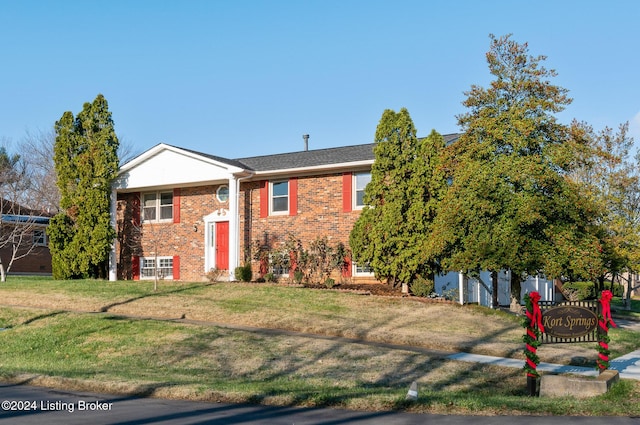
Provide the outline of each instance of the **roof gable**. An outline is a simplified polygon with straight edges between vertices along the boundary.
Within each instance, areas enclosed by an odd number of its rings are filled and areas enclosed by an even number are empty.
[[[227,180],[234,174],[243,172],[244,170],[218,157],[211,157],[191,151],[164,144],[160,144],[142,154],[122,166],[114,183],[114,188],[118,190],[132,190],[159,187],[171,187],[221,182]]]

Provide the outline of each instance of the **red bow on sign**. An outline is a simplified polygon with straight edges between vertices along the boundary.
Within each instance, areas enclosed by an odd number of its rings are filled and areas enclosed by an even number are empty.
[[[540,294],[537,292],[531,292],[529,295],[532,304],[532,308],[533,312],[530,314],[528,311],[527,314],[528,318],[533,322],[533,325],[537,326],[541,332],[546,332],[542,323],[542,314],[540,308],[538,304],[541,298]]]
[[[600,302],[602,306],[602,314],[605,324],[610,323],[614,327],[618,327],[613,321],[611,315],[610,302],[613,297],[613,293],[609,290],[602,291]]]

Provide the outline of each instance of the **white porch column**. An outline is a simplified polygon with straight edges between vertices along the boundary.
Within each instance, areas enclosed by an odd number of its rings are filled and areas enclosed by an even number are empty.
[[[109,281],[117,281],[117,268],[116,245],[116,240],[114,239],[111,244],[111,249],[109,257]],[[110,222],[112,226],[117,233],[117,193],[115,189],[112,189],[110,201]]]
[[[229,281],[235,281],[235,268],[239,266],[239,221],[238,182],[236,177],[232,175],[229,179],[229,259]]]
[[[459,293],[459,303],[460,305],[464,305],[464,285],[465,281],[464,274],[460,271],[458,275]]]

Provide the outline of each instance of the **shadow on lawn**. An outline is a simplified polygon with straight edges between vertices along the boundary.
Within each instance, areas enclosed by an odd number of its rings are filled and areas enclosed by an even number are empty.
[[[167,291],[150,293],[131,298],[125,300],[112,303],[104,306],[99,309],[100,312],[108,312],[112,308],[118,306],[127,304],[143,299],[151,297],[161,296],[179,293],[187,291],[192,289],[204,287],[214,285],[211,283],[205,283],[203,284],[194,285]]]
[[[63,314],[67,313],[67,311],[63,310],[58,310],[52,312],[35,316],[28,319],[21,323],[20,325],[27,325],[39,320],[57,316]],[[7,329],[9,329],[13,327],[14,326],[8,326]]]
[[[197,364],[200,357],[215,357],[214,361],[197,370],[200,376],[212,375],[212,381],[224,381],[256,389],[244,394],[239,401],[255,404],[283,404],[289,406],[342,407],[353,406],[353,400],[365,400],[369,397],[381,397],[386,409],[403,410],[414,403],[404,399],[411,383],[417,381],[422,395],[417,402],[424,405],[456,403],[454,398],[465,401],[468,393],[510,396],[527,396],[524,371],[517,369],[491,377],[485,364],[469,365],[457,370],[453,361],[445,358],[452,353],[419,347],[332,336],[314,335],[274,330],[247,330],[216,328],[180,341],[181,348],[171,362],[174,367]],[[235,356],[216,355],[221,344],[228,345],[246,339],[250,340],[246,346],[239,345]],[[376,371],[374,365],[383,365],[388,355],[396,364],[380,366],[385,371]],[[511,330],[508,326],[487,337],[493,338]],[[403,351],[404,360],[398,361],[392,351]],[[522,386],[510,384],[520,376],[522,380]],[[237,337],[235,333],[251,333],[249,337]],[[351,388],[347,382],[357,383],[357,388]],[[313,383],[322,383],[322,388],[315,388]],[[219,389],[223,395],[227,390]],[[483,341],[479,337],[475,343]],[[202,385],[209,387],[206,381]]]

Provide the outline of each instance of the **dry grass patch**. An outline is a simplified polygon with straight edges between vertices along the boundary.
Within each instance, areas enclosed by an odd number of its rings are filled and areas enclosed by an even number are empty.
[[[0,287],[0,295],[6,304],[20,304],[36,307],[91,311],[106,311],[116,314],[173,319],[184,317],[188,319],[219,324],[283,329],[314,334],[336,336],[452,351],[461,351],[523,359],[521,338],[524,332],[517,317],[474,306],[418,302],[410,298],[381,297],[287,287],[282,285],[230,283],[212,285],[198,284],[163,283],[156,293],[147,282],[134,286],[130,283],[107,283],[94,281],[86,284],[27,287]],[[568,345],[544,345],[539,352],[543,362],[567,363],[575,357],[595,358],[594,344],[572,344]]]

